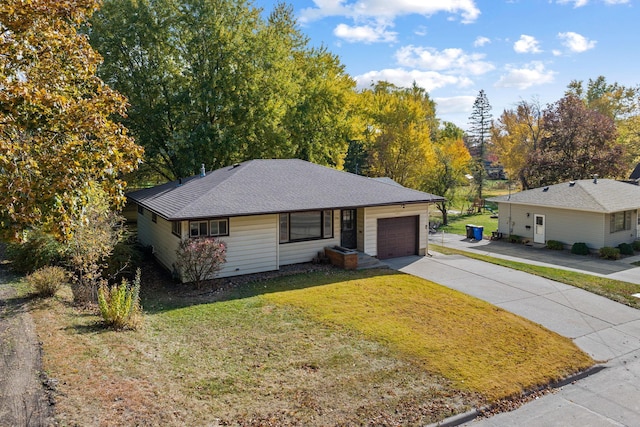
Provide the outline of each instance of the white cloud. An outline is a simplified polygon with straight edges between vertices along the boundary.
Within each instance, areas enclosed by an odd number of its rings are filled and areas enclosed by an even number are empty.
[[[559,33],[558,36],[562,41],[562,44],[566,47],[572,52],[579,53],[584,52],[591,49],[595,47],[597,41],[592,41],[581,35],[577,33],[573,32],[567,32],[563,33]]]
[[[367,18],[376,18],[393,19],[399,16],[415,14],[428,16],[442,12],[460,16],[463,23],[472,23],[480,16],[480,11],[476,6],[474,0],[440,0],[436,1],[412,0],[396,0],[392,1],[386,0],[314,0],[315,7],[309,7],[302,10],[300,16],[300,21],[304,23],[332,16],[342,16],[356,19]]]
[[[339,38],[351,43],[356,42],[372,43],[381,42],[395,42],[397,37],[397,32],[386,31],[386,25],[381,24],[374,26],[369,25],[357,26],[351,26],[344,24],[339,24],[334,30],[334,35]]]
[[[474,47],[481,47],[492,42],[491,41],[489,38],[482,36],[480,36],[476,38],[473,44]]]
[[[387,81],[401,87],[410,87],[414,82],[419,86],[428,92],[446,86],[452,85],[460,87],[467,87],[473,84],[469,78],[456,76],[447,75],[433,71],[408,70],[400,68],[394,69],[387,69],[371,71],[355,77],[357,83],[357,87],[361,89],[368,88],[373,83],[380,81]]]
[[[562,4],[572,3],[574,4],[574,8],[578,8],[587,5],[589,1],[587,0],[557,0],[557,3]],[[603,0],[604,3],[608,5],[626,4],[630,2],[630,0]]]
[[[588,4],[588,0],[560,0],[556,1],[560,4],[574,3],[574,8],[578,8],[584,6]]]
[[[544,84],[552,82],[554,79],[555,72],[550,70],[546,70],[544,64],[538,61],[534,61],[521,68],[516,68],[512,66],[507,66],[507,74],[502,76],[495,85],[496,87],[507,88],[527,89],[532,86]]]
[[[542,52],[539,47],[539,43],[534,36],[524,35],[521,35],[519,40],[515,42],[513,47],[515,52],[520,53],[538,53]]]
[[[409,45],[401,48],[396,53],[396,59],[401,66],[426,70],[433,70],[440,71],[447,70],[465,74],[480,75],[495,69],[494,65],[484,60],[485,54],[467,54],[462,49],[454,48],[450,48],[439,51],[434,48]]]
[[[425,26],[419,26],[414,32],[416,35],[421,36],[425,36],[428,34],[427,27]]]
[[[443,114],[466,113],[471,112],[476,96],[455,96],[457,97],[433,98],[436,103],[436,108],[438,115]]]

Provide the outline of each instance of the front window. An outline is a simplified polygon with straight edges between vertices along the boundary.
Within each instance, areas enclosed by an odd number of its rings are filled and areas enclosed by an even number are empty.
[[[288,242],[289,240],[289,214],[280,214],[280,242]]]
[[[194,222],[190,222],[190,237],[204,237],[208,235],[208,221],[192,221]]]
[[[189,224],[189,234],[191,238],[213,236],[211,237],[225,236],[229,236],[229,229],[228,218],[217,219],[200,221],[191,221]]]
[[[172,221],[172,233],[177,236],[181,238],[182,236],[182,222],[180,221]]]
[[[295,212],[280,215],[280,243],[298,241],[313,240],[333,237],[333,214],[331,210],[323,211]]]
[[[209,236],[228,236],[228,219],[224,218],[225,219],[216,219],[210,221]]]

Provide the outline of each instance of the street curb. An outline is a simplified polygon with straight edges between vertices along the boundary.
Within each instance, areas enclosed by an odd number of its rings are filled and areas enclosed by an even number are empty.
[[[443,421],[429,424],[425,427],[452,427],[460,425],[467,422],[471,421],[477,417],[485,408],[474,408],[464,413],[458,414],[445,419]]]
[[[439,422],[429,424],[424,427],[455,427],[473,420],[478,417],[481,413],[490,410],[491,406],[480,407],[482,408],[474,408],[466,412],[449,417]],[[527,396],[542,390],[545,389],[557,389],[583,379],[606,369],[606,366],[599,364],[565,378],[559,381],[551,383],[548,386],[532,390],[523,396]]]

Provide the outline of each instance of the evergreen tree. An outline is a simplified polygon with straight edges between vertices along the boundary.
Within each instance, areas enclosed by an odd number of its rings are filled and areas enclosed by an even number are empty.
[[[477,198],[479,202],[483,197],[483,183],[485,176],[485,165],[484,163],[487,150],[487,146],[491,140],[491,131],[492,123],[491,106],[483,89],[481,90],[475,100],[469,121],[470,127],[468,131],[468,148],[475,161],[473,174],[477,188]]]

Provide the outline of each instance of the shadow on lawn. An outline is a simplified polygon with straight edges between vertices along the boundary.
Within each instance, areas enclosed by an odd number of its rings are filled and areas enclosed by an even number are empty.
[[[249,298],[270,293],[288,291],[326,285],[338,282],[383,275],[402,274],[390,269],[345,270],[329,265],[320,265],[311,263],[285,267],[277,271],[220,279],[209,280],[199,289],[192,284],[181,284],[172,279],[169,273],[155,262],[148,260],[142,273],[141,300],[144,312],[152,314],[202,304]]]

